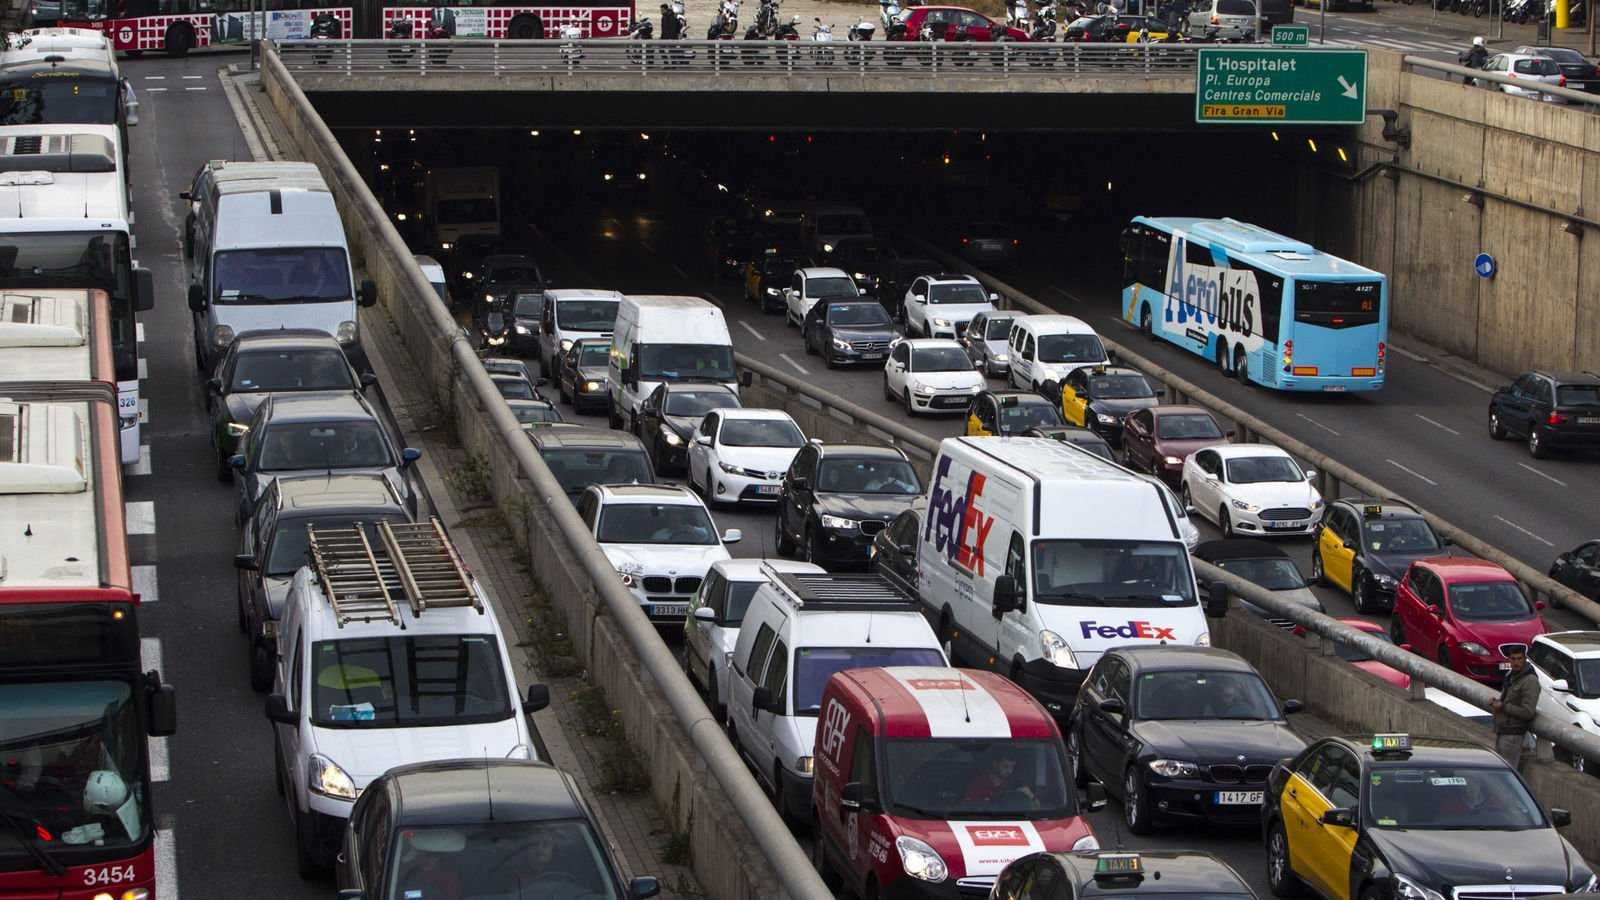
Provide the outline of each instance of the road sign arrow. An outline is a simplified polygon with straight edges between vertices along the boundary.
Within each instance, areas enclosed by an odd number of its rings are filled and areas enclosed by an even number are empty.
[[[1340,75],[1337,79],[1339,83],[1344,89],[1342,95],[1351,99],[1359,99],[1359,92],[1357,84],[1353,84],[1347,81],[1344,76]]]

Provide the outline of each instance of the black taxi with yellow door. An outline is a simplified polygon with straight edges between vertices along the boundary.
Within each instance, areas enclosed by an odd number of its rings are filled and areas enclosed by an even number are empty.
[[[1161,398],[1142,373],[1128,367],[1099,365],[1079,368],[1069,373],[1061,385],[1060,394],[1061,411],[1067,423],[1089,428],[1099,434],[1113,446],[1120,446],[1124,420],[1128,414],[1138,409],[1159,405]]]
[[[1268,779],[1262,813],[1269,886],[1276,897],[1294,897],[1309,889],[1330,900],[1479,900],[1596,891],[1596,877],[1575,848],[1555,830],[1570,823],[1570,813],[1560,809],[1543,810],[1517,772],[1489,748],[1463,741],[1380,734],[1330,737],[1315,742],[1297,756],[1278,764]]]
[[[1347,498],[1330,502],[1326,513],[1313,535],[1312,582],[1339,588],[1349,593],[1358,612],[1365,614],[1393,608],[1396,589],[1409,566],[1418,559],[1447,555],[1451,541],[1438,535],[1419,511],[1402,501]]]
[[[969,408],[965,436],[1019,436],[1029,428],[1059,426],[1063,424],[1059,413],[1051,402],[1035,392],[1018,390],[985,390],[975,396]]]
[[[997,877],[989,896],[990,900],[1093,900],[1097,898],[1138,896],[1174,900],[1253,900],[1255,894],[1232,868],[1212,854],[1194,850],[1149,850],[1131,851],[1038,852],[1013,860]]]

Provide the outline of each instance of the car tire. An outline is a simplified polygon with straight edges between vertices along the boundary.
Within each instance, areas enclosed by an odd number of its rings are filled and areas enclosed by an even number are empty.
[[[1530,457],[1537,459],[1544,459],[1549,457],[1550,451],[1541,436],[1537,426],[1530,425],[1527,437],[1527,447]]]
[[[727,720],[727,710],[717,691],[717,681],[714,667],[710,667],[708,671],[707,683],[704,688],[707,700],[707,707],[714,719],[719,725]]]
[[[277,795],[283,798],[286,794],[286,790],[284,776],[284,768],[281,756],[281,750],[278,749],[274,739],[274,763],[275,785]]]
[[[905,390],[902,397],[905,410],[907,416],[913,418],[917,416],[917,410],[915,409],[909,385]]]
[[[1143,777],[1136,766],[1130,766],[1125,775],[1123,789],[1124,822],[1129,832],[1136,835],[1146,835],[1152,833],[1151,810]]]
[[[238,599],[236,615],[237,621],[237,626],[240,633],[249,634],[250,630],[248,618],[246,613],[244,593],[240,592]]]
[[[571,404],[576,412],[576,404],[573,399],[568,393],[565,388],[564,382],[558,377],[555,380],[557,385],[558,393],[558,398],[561,403]]]
[[[325,874],[325,867],[317,857],[315,845],[315,835],[306,821],[307,814],[302,814],[296,809],[293,817],[295,832],[297,867],[299,877],[303,880],[310,881],[322,879]]]
[[[1187,482],[1180,483],[1180,501],[1186,511],[1195,511],[1191,493]]]
[[[258,641],[252,641],[250,669],[250,685],[252,690],[257,693],[266,693],[271,690],[274,679],[274,660],[267,647]]]
[[[217,459],[216,476],[217,480],[222,483],[229,483],[232,479],[232,470],[229,460],[231,456],[222,454],[219,449]]]
[[[787,810],[787,801],[782,774],[782,767],[780,761],[774,760],[772,770],[772,786],[770,796],[781,821],[786,825],[790,825],[793,821]]]
[[[1497,411],[1490,409],[1488,420],[1488,425],[1489,435],[1492,440],[1502,440],[1507,437],[1507,432],[1500,419]]]
[[[1327,586],[1329,582],[1326,574],[1321,552],[1318,550],[1313,552],[1311,563],[1310,583],[1314,585]]]
[[[808,527],[805,537],[803,550],[805,561],[826,568],[822,560],[826,559],[816,535],[816,529]]]
[[[827,858],[826,849],[826,840],[823,834],[819,817],[813,814],[811,831],[812,835],[811,860],[814,868],[826,888],[833,894],[839,893],[843,886],[842,876],[835,870]]]
[[[1293,872],[1290,860],[1287,837],[1281,822],[1274,822],[1269,829],[1267,841],[1267,871],[1269,891],[1277,898],[1292,898],[1301,896],[1304,892],[1303,884]]]
[[[822,353],[825,366],[831,370],[839,368],[840,362],[830,349]]]
[[[1223,538],[1234,538],[1236,535],[1231,522],[1231,517],[1226,508],[1219,506],[1218,515],[1218,525],[1219,529],[1222,533]]]
[[[936,631],[936,636],[947,659],[952,666],[956,666],[955,643],[954,645],[955,631],[951,614],[948,608],[941,613],[938,627]]]
[[[1085,789],[1088,785],[1090,779],[1085,765],[1084,767],[1077,728],[1068,727],[1067,745],[1070,774],[1079,790]]]
[[[1391,642],[1398,646],[1405,644],[1405,632],[1404,627],[1398,612],[1392,613],[1388,631]]]
[[[1353,567],[1351,574],[1351,594],[1355,609],[1358,614],[1369,614],[1374,611],[1375,605],[1371,597],[1370,579],[1363,570],[1358,567]]]
[[[614,403],[609,403],[607,408],[608,422],[609,427],[614,430],[622,430],[624,425],[623,418],[617,410]]]
[[[809,334],[804,336],[803,342],[805,351],[808,355],[816,356],[818,352],[813,343]]]
[[[781,514],[776,517],[774,532],[775,538],[775,551],[780,557],[793,558],[797,553],[797,547],[785,534],[782,524]]]
[[[705,472],[703,484],[700,491],[708,506],[712,508],[717,508],[723,505],[714,493],[712,475],[711,471],[708,467]]]
[[[1443,667],[1453,672],[1455,672],[1448,647],[1441,643],[1436,652],[1436,662]]]

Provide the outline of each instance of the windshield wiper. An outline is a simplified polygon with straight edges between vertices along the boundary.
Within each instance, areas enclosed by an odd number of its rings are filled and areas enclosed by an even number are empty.
[[[66,871],[65,867],[45,850],[40,844],[32,828],[20,821],[0,806],[0,823],[20,836],[19,841],[43,871],[53,877],[63,877]],[[1,784],[7,794],[22,802],[24,800],[14,788]]]
[[[942,812],[930,810],[915,806],[894,801],[893,806],[899,809],[912,814],[922,819],[939,820],[947,818]]]
[[[1045,591],[1037,593],[1038,599],[1056,599],[1084,601],[1095,605],[1104,606],[1108,605],[1105,599],[1097,595],[1082,592],[1060,591]]]
[[[1110,595],[1105,598],[1107,600],[1126,600],[1165,603],[1165,596],[1157,594],[1125,594],[1123,595]]]

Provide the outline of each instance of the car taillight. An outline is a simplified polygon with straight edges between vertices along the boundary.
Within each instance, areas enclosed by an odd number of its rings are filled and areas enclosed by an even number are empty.
[[[1565,414],[1553,411],[1548,414],[1547,422],[1551,425],[1563,425],[1569,423],[1569,416]]]
[[[1019,239],[1014,238],[1011,243],[1015,246],[1019,245]]]
[[[1213,14],[1210,18],[1210,24],[1215,25],[1219,24],[1219,19],[1217,15]]]
[[[966,244],[970,242],[970,238],[964,237],[962,239],[962,244]]]
[[[1283,364],[1285,373],[1291,371],[1292,363],[1292,341],[1284,341],[1283,354]]]

